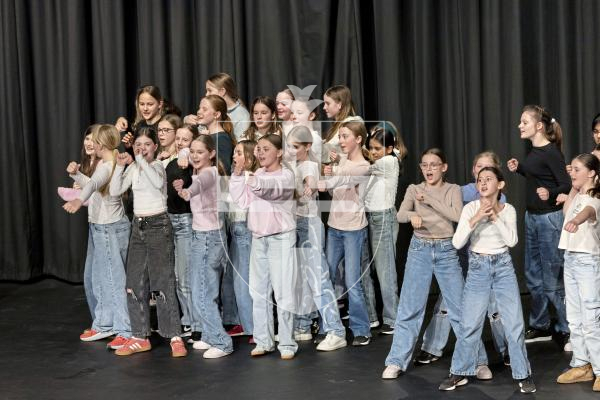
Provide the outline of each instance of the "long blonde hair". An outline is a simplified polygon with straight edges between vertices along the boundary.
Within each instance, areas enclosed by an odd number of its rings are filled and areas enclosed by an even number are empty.
[[[341,109],[335,117],[335,122],[329,129],[326,135],[325,142],[329,142],[334,136],[342,125],[344,120],[348,117],[356,115],[351,92],[347,86],[337,85],[330,88],[323,94],[331,98],[336,102],[341,104]]]
[[[114,172],[116,164],[116,157],[118,152],[117,148],[122,140],[117,129],[114,125],[103,124],[93,131],[92,140],[97,143],[112,151],[113,157],[111,172],[110,176],[107,182],[98,190],[102,196],[106,196],[108,194],[109,190],[110,181]]]

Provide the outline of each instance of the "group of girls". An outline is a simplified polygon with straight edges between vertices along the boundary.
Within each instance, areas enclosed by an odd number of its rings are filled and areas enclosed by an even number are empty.
[[[92,125],[84,149],[94,161],[83,166],[73,162],[66,168],[77,184],[76,196],[63,207],[74,213],[87,201],[90,230],[84,284],[93,322],[79,337],[85,342],[115,336],[108,345],[120,356],[151,350],[151,302],[156,304],[159,335],[170,339],[173,357],[188,355],[182,336],[207,358],[221,358],[234,352],[231,336],[248,335],[254,357],[278,350],[282,359],[294,359],[300,340],[312,340],[312,318],[318,314],[317,351],[332,351],[347,346],[346,333],[338,307],[336,287],[340,285],[347,296],[352,345],[365,346],[371,341],[371,328],[378,324],[371,271],[377,273],[383,305],[382,333],[395,335],[382,378],[393,379],[408,368],[420,330],[433,275],[442,292],[416,362],[429,363],[440,357],[451,327],[457,339],[449,377],[442,382],[439,390],[452,390],[467,383],[469,376],[492,379],[481,334],[486,312],[491,322],[495,345],[524,393],[536,392],[524,343],[556,337],[573,351],[572,367],[557,379],[560,384],[592,379],[600,373],[598,311],[600,291],[600,239],[596,221],[600,208],[599,160],[590,154],[578,155],[567,169],[561,150],[562,133],[559,124],[541,106],[525,106],[519,126],[521,136],[534,146],[524,161],[508,160],[507,169],[527,177],[526,246],[525,274],[533,302],[527,333],[524,325],[519,289],[509,251],[517,242],[516,212],[502,193],[506,185],[497,155],[490,151],[479,154],[472,165],[475,182],[461,187],[445,181],[448,165],[441,149],[424,150],[419,164],[425,181],[409,187],[397,213],[394,204],[406,148],[391,122],[367,128],[354,109],[349,88],[337,85],[325,91],[323,109],[333,123],[327,132],[318,132],[316,101],[298,90],[284,89],[274,97],[258,96],[247,111],[239,99],[233,79],[222,72],[206,80],[206,96],[200,100],[197,112],[182,119],[177,108],[163,99],[157,87],[145,86],[137,92],[135,122],[120,117],[115,125]],[[413,230],[399,299],[395,264],[398,223],[411,223]],[[130,190],[134,200],[130,223],[120,196]],[[331,201],[326,227],[319,213],[326,199]],[[558,320],[552,327],[547,305],[553,304]],[[600,120],[593,123],[594,137],[600,142]],[[276,307],[277,335],[272,307]]]

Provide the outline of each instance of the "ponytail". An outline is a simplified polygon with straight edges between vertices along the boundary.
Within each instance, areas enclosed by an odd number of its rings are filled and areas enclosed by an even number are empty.
[[[528,105],[523,108],[523,112],[527,112],[531,114],[537,122],[541,122],[544,128],[543,131],[544,137],[549,141],[555,144],[562,154],[562,128],[556,119],[550,115],[548,111],[542,107],[537,105]]]

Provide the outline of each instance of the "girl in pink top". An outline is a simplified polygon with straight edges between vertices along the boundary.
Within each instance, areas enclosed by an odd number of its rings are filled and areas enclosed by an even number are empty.
[[[200,135],[191,143],[189,160],[194,170],[191,187],[179,191],[179,195],[184,199],[190,201],[193,218],[192,226],[193,230],[191,254],[191,290],[193,321],[201,321],[201,327],[193,326],[192,331],[202,331],[202,341],[194,342],[193,348],[206,351],[202,356],[207,359],[220,358],[228,355],[233,352],[232,340],[224,330],[218,304],[220,282],[223,271],[222,262],[225,256],[226,237],[223,228],[223,224],[218,212],[219,190],[219,172],[222,176],[224,172],[221,166],[217,167],[216,147],[212,137],[207,135]]]
[[[250,262],[250,273],[249,282],[253,305],[254,340],[257,346],[251,352],[251,356],[259,356],[274,351],[274,333],[271,295],[274,291],[278,311],[279,341],[278,349],[283,360],[294,358],[298,346],[292,336],[295,306],[296,270],[295,249],[296,239],[294,211],[295,176],[289,168],[282,166],[282,140],[279,135],[270,134],[261,138],[256,147],[256,153],[261,167],[254,173],[244,172],[243,166],[236,163],[229,187],[232,199],[243,209],[248,209],[248,226],[253,234]]]

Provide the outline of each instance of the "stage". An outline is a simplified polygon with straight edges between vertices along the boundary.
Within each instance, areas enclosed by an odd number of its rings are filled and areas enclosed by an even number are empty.
[[[0,330],[3,339],[0,343],[0,399],[98,399],[107,400],[130,399],[279,399],[283,400],[348,399],[502,399],[523,397],[510,375],[510,367],[504,367],[498,355],[493,350],[490,341],[486,341],[494,378],[490,381],[471,381],[468,385],[451,392],[441,392],[436,388],[448,373],[451,354],[448,349],[442,359],[428,366],[414,367],[396,380],[384,381],[379,377],[393,337],[378,335],[374,329],[372,343],[365,347],[350,347],[329,353],[317,353],[312,342],[301,342],[296,358],[290,361],[281,361],[277,352],[261,358],[250,358],[251,347],[245,337],[234,338],[235,351],[231,356],[214,360],[204,360],[199,352],[188,345],[188,358],[172,359],[167,341],[152,337],[153,351],[120,358],[106,349],[107,340],[87,343],[81,342],[78,336],[90,323],[83,287],[52,279],[46,279],[29,284],[0,283]],[[554,380],[568,364],[570,354],[559,352],[554,341],[527,345],[538,392],[529,398],[546,399],[565,398],[571,400],[596,398],[591,382],[572,385],[557,385]]]

